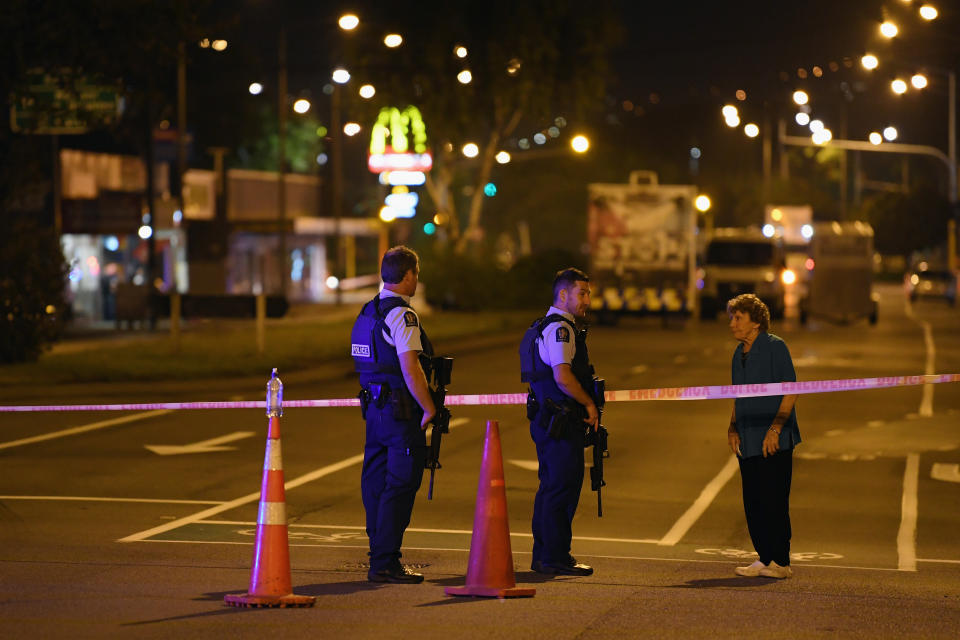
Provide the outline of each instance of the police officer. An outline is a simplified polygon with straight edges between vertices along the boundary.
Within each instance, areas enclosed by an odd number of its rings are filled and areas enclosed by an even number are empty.
[[[403,245],[386,251],[381,264],[382,291],[362,308],[353,329],[351,351],[361,383],[361,403],[366,423],[366,438],[361,483],[362,496],[366,514],[366,530],[369,540],[370,567],[367,578],[372,582],[419,583],[424,580],[422,574],[412,572],[400,563],[402,538],[410,519],[416,494],[422,481],[426,452],[425,429],[436,413],[425,374],[434,351],[410,302],[418,285],[419,257],[414,251]]]
[[[593,567],[577,562],[570,553],[572,534],[571,525],[578,503],[584,476],[584,452],[586,429],[597,429],[598,409],[588,390],[593,389],[593,368],[590,364],[585,339],[587,331],[576,328],[575,317],[584,317],[590,302],[589,276],[577,269],[569,268],[556,273],[553,288],[553,303],[545,317],[536,321],[527,332],[520,347],[521,379],[530,383],[532,397],[528,403],[531,435],[536,445],[540,484],[535,499],[532,526],[534,542],[531,569],[539,573],[584,576],[593,574]]]

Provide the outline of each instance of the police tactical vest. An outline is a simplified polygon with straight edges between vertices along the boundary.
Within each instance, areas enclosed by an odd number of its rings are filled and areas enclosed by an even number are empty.
[[[569,319],[558,314],[552,314],[535,321],[527,330],[522,339],[519,350],[521,369],[521,381],[529,383],[533,392],[537,399],[540,409],[535,419],[537,423],[542,423],[547,415],[544,408],[547,397],[560,405],[570,397],[562,391],[554,380],[552,367],[541,359],[536,342],[542,335],[544,329],[553,322],[562,322],[568,324],[575,339],[575,352],[571,367],[572,373],[586,393],[592,393],[594,367],[590,364],[586,341],[586,329],[578,329]],[[550,340],[551,336],[545,336],[543,340]]]
[[[406,388],[396,348],[385,341],[384,332],[390,335],[390,330],[386,323],[386,317],[389,312],[399,306],[412,308],[402,297],[394,296],[380,299],[379,294],[365,304],[357,318],[351,333],[351,354],[355,363],[355,368],[360,377],[360,384],[365,387],[370,383],[388,383],[392,389]],[[422,348],[419,358],[425,373],[429,376],[430,359],[433,355],[433,348],[421,324],[419,328]]]

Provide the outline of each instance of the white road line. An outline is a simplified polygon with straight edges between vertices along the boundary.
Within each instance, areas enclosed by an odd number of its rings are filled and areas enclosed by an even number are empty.
[[[916,317],[909,299],[907,299],[905,307],[906,315],[920,325],[924,332],[924,337],[926,354],[925,365],[925,373],[928,375],[933,375],[935,371],[935,361],[936,351],[931,326],[929,322],[920,319]],[[922,385],[922,397],[919,412],[920,417],[929,417],[933,415],[933,399],[934,385],[928,384]]]
[[[169,499],[127,498],[105,497],[63,496],[40,496],[18,495],[0,495],[0,500],[28,500],[51,501],[84,501],[107,502],[138,503],[175,504],[215,505],[222,504],[222,501],[213,501]]]
[[[941,563],[948,564],[960,564],[960,560],[942,559],[929,559],[917,558],[917,562]]]
[[[705,511],[725,485],[733,476],[739,467],[736,456],[731,455],[726,464],[716,476],[707,484],[693,504],[677,521],[667,533],[657,544],[664,546],[671,546],[677,544]]]
[[[901,522],[897,538],[898,560],[898,571],[916,571],[916,530],[918,505],[919,454],[912,453],[907,455],[903,484],[903,491],[901,505]]]
[[[0,450],[73,435],[131,422],[137,421],[173,412],[171,409],[149,411],[93,423],[63,430],[3,443],[0,443]]]
[[[136,542],[183,526],[255,501],[260,499],[260,490],[219,505],[147,530],[139,532],[118,540],[118,542]],[[364,454],[359,454],[341,461],[313,471],[285,483],[285,489],[289,490],[328,475],[362,462]]]
[[[464,417],[454,418],[450,420],[449,427],[454,428],[470,422],[470,418]]]

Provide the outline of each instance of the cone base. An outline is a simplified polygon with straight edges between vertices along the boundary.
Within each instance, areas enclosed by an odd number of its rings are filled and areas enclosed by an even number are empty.
[[[314,605],[316,598],[312,596],[303,596],[292,594],[281,596],[259,596],[247,593],[243,594],[234,594],[225,596],[224,601],[226,605],[236,607],[311,607]]]
[[[490,597],[504,598],[517,597],[533,597],[536,592],[536,588],[520,588],[516,587],[508,588],[499,588],[475,586],[465,586],[463,587],[446,587],[444,591],[446,595],[455,596],[467,596]]]

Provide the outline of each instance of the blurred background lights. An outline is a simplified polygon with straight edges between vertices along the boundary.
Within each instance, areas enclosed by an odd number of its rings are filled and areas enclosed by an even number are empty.
[[[467,48],[461,45],[459,45],[454,48],[454,54],[459,58],[466,58],[468,54]]]
[[[153,230],[151,226],[145,225],[141,225],[138,230],[138,235],[140,238],[145,240],[150,238],[153,234]]]
[[[938,17],[938,10],[933,6],[928,4],[920,7],[919,13],[922,18],[926,20],[932,20]]]
[[[179,225],[183,219],[183,213],[181,209],[176,209],[172,215],[172,219],[175,225]]]
[[[526,138],[521,138],[518,142],[518,147],[521,149],[525,150],[530,148],[530,143],[528,139]]]
[[[814,230],[811,224],[807,224],[802,225],[800,230],[802,237],[809,240],[814,234]]]
[[[926,87],[928,83],[926,76],[922,74],[918,73],[911,77],[911,83],[914,88],[918,89],[922,89]]]
[[[340,84],[344,84],[349,81],[351,76],[348,70],[341,68],[336,68],[332,74],[332,78],[336,83]]]
[[[865,54],[861,59],[861,64],[865,69],[872,70],[877,68],[879,63],[878,59],[875,55],[871,54]]]
[[[534,142],[539,145],[541,145],[545,144],[546,140],[546,136],[542,133],[539,132],[533,136]]]
[[[227,49],[228,44],[226,40],[219,39],[212,42],[211,47],[216,51],[221,52]]]
[[[583,135],[578,135],[572,138],[570,143],[573,150],[578,153],[583,153],[588,150],[590,145],[589,141],[587,137]]]
[[[700,149],[699,148],[695,146],[690,149],[690,157],[693,159],[698,159],[701,157],[702,153]]]
[[[308,100],[302,98],[295,101],[293,105],[293,108],[296,113],[303,114],[310,110],[311,104]]]
[[[390,33],[384,37],[384,44],[389,48],[395,48],[401,45],[403,41],[402,35],[394,33]]]
[[[896,140],[898,136],[898,132],[896,128],[892,126],[887,126],[883,131],[883,137],[888,141],[892,141]]]
[[[809,115],[803,112],[798,112],[795,116],[795,120],[799,125],[804,126],[808,125],[810,121]]]
[[[892,81],[890,86],[894,93],[898,94],[902,94],[906,92],[908,88],[906,82],[899,78]]]
[[[359,94],[362,98],[366,99],[370,99],[375,95],[376,91],[374,85],[366,84],[361,86],[359,90]]]
[[[793,285],[796,281],[796,273],[791,269],[785,269],[781,274],[781,281],[786,285]]]
[[[775,222],[779,222],[783,219],[783,214],[782,210],[778,208],[771,209],[771,219]]]
[[[353,136],[357,134],[361,131],[361,125],[355,122],[347,122],[343,128],[343,132],[348,136]]]
[[[316,135],[319,137],[324,137],[328,134],[328,130],[325,126],[321,125],[317,127],[316,131]]]
[[[879,145],[882,143],[883,139],[882,135],[878,132],[873,131],[869,135],[869,141],[874,145]]]
[[[391,207],[387,206],[383,206],[380,210],[379,215],[380,219],[386,222],[390,222],[396,219],[396,215],[395,210]]]
[[[547,131],[548,134],[551,138],[555,138],[559,136],[560,132],[559,128],[555,126],[551,126]]]
[[[825,127],[824,123],[818,119],[814,119],[809,122],[809,127],[810,131],[815,133],[823,130]]]
[[[802,105],[807,104],[809,97],[807,93],[801,90],[795,90],[792,96],[793,101],[797,104]]]
[[[511,158],[510,154],[505,151],[499,151],[495,157],[496,161],[500,164],[506,164],[510,162]]]
[[[471,142],[463,145],[462,150],[463,155],[469,158],[473,158],[477,156],[479,152],[479,148],[476,144]]]
[[[263,89],[263,85],[258,82],[254,82],[249,85],[248,90],[251,95],[258,95],[262,93]]]
[[[105,238],[104,243],[105,248],[109,251],[117,251],[119,248],[119,241],[117,237],[112,235]]]
[[[765,237],[771,238],[775,235],[775,230],[774,225],[767,223],[762,228],[762,232]]]
[[[491,197],[495,196],[497,193],[497,189],[496,185],[492,182],[488,182],[484,187],[483,191],[486,196]]]
[[[898,33],[898,27],[893,23],[889,21],[884,21],[880,26],[880,32],[883,36],[887,38],[891,38],[895,37]]]
[[[335,276],[332,275],[327,277],[325,282],[326,286],[330,289],[337,289],[339,286],[339,279]]]
[[[468,70],[464,70],[459,72],[457,76],[457,80],[462,84],[469,84],[472,80],[472,73]]]
[[[316,163],[321,166],[326,165],[329,159],[327,153],[321,153],[316,156]]]
[[[711,204],[711,200],[706,194],[701,194],[696,197],[694,201],[694,205],[697,210],[701,212],[705,212],[710,209]]]
[[[433,235],[436,230],[436,225],[432,222],[428,222],[423,225],[423,230],[426,235]]]
[[[738,111],[736,107],[732,105],[725,105],[721,111],[724,118],[731,118],[738,115]]]
[[[749,123],[744,126],[744,132],[748,137],[753,138],[758,136],[759,132],[759,127],[753,123]]]
[[[338,23],[341,28],[348,31],[352,30],[358,26],[359,22],[359,18],[354,14],[345,14],[339,17]]]

